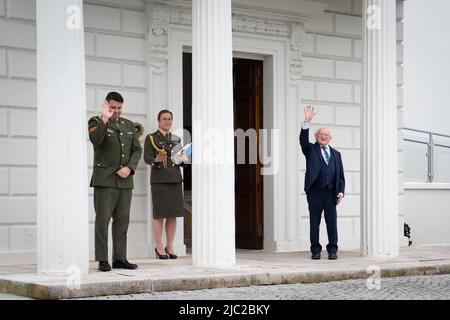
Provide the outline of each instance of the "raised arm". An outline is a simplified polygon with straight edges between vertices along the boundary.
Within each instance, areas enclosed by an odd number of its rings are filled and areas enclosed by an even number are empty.
[[[309,132],[310,124],[316,114],[314,111],[314,108],[310,106],[306,106],[304,109],[304,113],[305,115],[304,119],[304,123],[301,130],[299,139],[300,141],[300,145],[302,149],[302,152],[306,155],[310,152],[312,145],[309,141]]]

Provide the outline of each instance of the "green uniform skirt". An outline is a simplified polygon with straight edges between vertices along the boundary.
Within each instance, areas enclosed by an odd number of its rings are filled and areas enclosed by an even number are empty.
[[[182,183],[156,183],[151,185],[151,189],[153,206],[153,219],[167,218],[178,217],[182,217],[184,213],[184,203],[182,193]]]

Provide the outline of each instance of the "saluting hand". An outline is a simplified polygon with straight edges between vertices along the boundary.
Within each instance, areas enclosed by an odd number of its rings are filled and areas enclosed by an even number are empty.
[[[111,112],[109,103],[106,99],[102,105],[102,120],[104,121],[105,125],[113,115],[114,113],[114,111],[112,111]]]
[[[305,122],[310,123],[316,114],[314,108],[315,107],[310,106],[306,106],[304,109],[305,118]]]

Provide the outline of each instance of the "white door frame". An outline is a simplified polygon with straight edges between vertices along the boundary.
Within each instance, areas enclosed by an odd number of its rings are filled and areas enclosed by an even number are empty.
[[[299,200],[300,196],[298,169],[299,156],[297,149],[287,148],[288,144],[295,146],[299,143],[297,139],[299,125],[297,113],[287,115],[289,106],[298,109],[301,96],[289,94],[289,39],[285,38],[233,32],[233,50],[236,56],[254,57],[263,61],[264,69],[263,108],[264,118],[263,123],[265,128],[278,130],[279,139],[272,142],[273,150],[277,150],[276,154],[285,155],[289,152],[295,153],[287,157],[281,157],[278,164],[273,164],[279,170],[275,175],[264,175],[264,249],[272,251],[300,251],[300,227]],[[192,46],[192,32],[190,26],[170,25],[168,31],[168,48],[167,81],[162,81],[168,86],[157,91],[150,92],[153,101],[165,101],[160,95],[167,94],[167,105],[175,114],[173,126],[174,131],[183,128],[183,104],[182,53]],[[175,239],[175,248],[182,256],[186,251],[183,230],[183,218],[179,218],[177,231]],[[150,209],[148,220],[152,219]],[[151,192],[148,196],[151,205]],[[296,174],[288,174],[288,167],[290,171]]]

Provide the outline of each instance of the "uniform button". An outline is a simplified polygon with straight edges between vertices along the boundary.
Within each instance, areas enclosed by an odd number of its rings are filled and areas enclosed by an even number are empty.
[[[150,164],[153,166],[154,166],[154,164]]]
[[[100,164],[97,164],[97,166],[100,166]]]
[[[122,131],[120,134],[121,135],[123,135]]]
[[[121,165],[120,168],[123,168],[123,165]]]
[[[174,166],[174,164],[171,165]]]
[[[123,142],[121,145],[124,146]]]
[[[124,154],[122,154],[122,157],[124,157]]]

